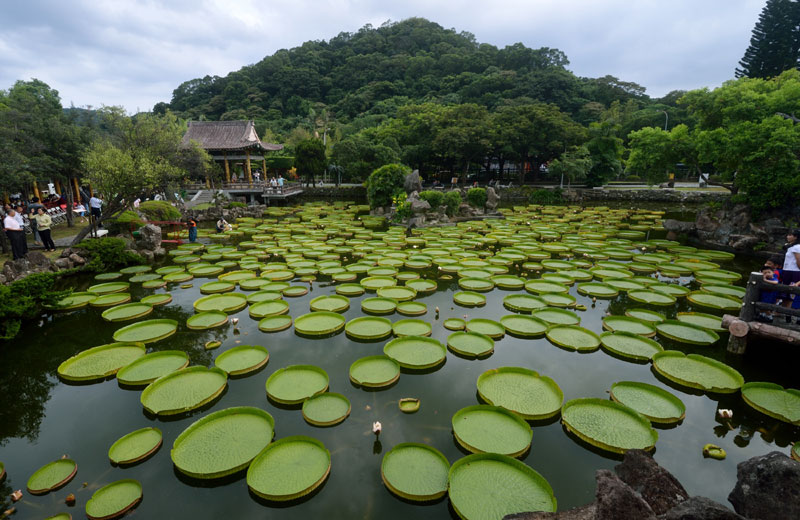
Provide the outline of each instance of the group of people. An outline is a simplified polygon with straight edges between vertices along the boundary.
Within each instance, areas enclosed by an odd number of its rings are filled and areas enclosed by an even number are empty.
[[[272,177],[268,180],[265,176],[263,180],[264,184],[274,189],[283,188],[285,180],[280,173],[276,179],[276,177]],[[253,179],[256,184],[258,184],[262,182],[260,169],[253,172]],[[234,171],[231,175],[231,182],[234,183],[238,182],[240,179]],[[241,180],[244,181],[244,176],[242,176]]]
[[[783,257],[776,255],[767,260],[761,269],[764,281],[768,283],[795,286],[800,286],[800,229],[794,229],[787,234],[787,242],[784,246],[785,252]],[[784,307],[795,309],[800,309],[800,296],[778,291],[762,291],[760,297],[761,302],[772,304],[778,304]],[[773,311],[759,314],[758,319],[765,322],[771,322],[775,319]],[[785,322],[791,322],[791,316],[786,315]]]
[[[3,209],[3,227],[11,245],[13,260],[26,257],[28,250],[25,229],[26,224],[25,219],[26,214],[28,218],[28,224],[34,236],[35,243],[44,247],[45,251],[55,251],[55,245],[51,236],[52,218],[36,196],[26,208],[21,205],[14,207],[6,203]]]

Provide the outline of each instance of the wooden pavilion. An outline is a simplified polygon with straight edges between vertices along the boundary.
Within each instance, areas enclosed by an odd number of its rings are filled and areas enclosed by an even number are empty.
[[[282,150],[284,145],[262,142],[256,132],[253,120],[242,121],[190,121],[182,142],[182,146],[188,146],[191,140],[196,142],[211,155],[214,160],[223,162],[226,182],[230,183],[231,179],[229,161],[244,161],[244,172],[248,183],[252,185],[251,155],[261,156],[262,170],[266,176],[266,161],[264,157],[264,153]]]

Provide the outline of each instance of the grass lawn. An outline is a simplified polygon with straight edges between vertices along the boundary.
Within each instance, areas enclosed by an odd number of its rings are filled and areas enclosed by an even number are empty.
[[[51,227],[51,238],[55,241],[66,238],[72,237],[78,234],[85,224],[78,219],[73,227],[68,227],[66,223]],[[46,252],[38,246],[35,247],[33,235],[26,235],[29,251],[37,251],[43,253],[50,259],[54,259],[59,257],[64,247],[56,247],[56,251],[52,252]],[[0,264],[12,259],[11,253],[4,254],[0,253]]]

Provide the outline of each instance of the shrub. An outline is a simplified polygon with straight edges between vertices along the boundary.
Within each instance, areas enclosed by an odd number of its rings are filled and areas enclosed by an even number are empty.
[[[373,171],[366,182],[367,194],[368,200],[371,208],[383,207],[391,205],[393,196],[397,190],[402,188],[406,175],[410,172],[410,168],[400,164],[387,164]]]
[[[19,332],[22,320],[35,318],[40,315],[45,305],[51,305],[68,295],[72,290],[55,290],[55,283],[60,275],[56,273],[35,273],[7,285],[0,285],[0,339],[8,340],[14,338]]]
[[[393,217],[393,222],[401,222],[413,216],[413,212],[411,207],[411,203],[407,201],[407,193],[400,191],[393,197],[392,201],[395,208],[395,213]]]
[[[553,190],[545,189],[536,189],[531,191],[529,197],[529,203],[533,204],[546,205],[559,204],[564,202],[562,191],[559,187]]]
[[[446,214],[451,217],[457,214],[459,207],[462,202],[461,194],[459,190],[452,190],[444,194],[444,203],[446,206]]]
[[[144,223],[138,213],[130,210],[126,210],[119,214],[119,216],[108,224],[109,232],[113,234],[125,233],[138,228],[145,224]]]
[[[226,208],[228,209],[239,208],[243,208],[247,207],[246,203],[235,201],[227,204]]]
[[[154,200],[150,201],[145,201],[140,203],[139,210],[146,215],[149,220],[162,221],[176,221],[180,220],[182,215],[178,209],[173,206],[167,201],[159,201]]]
[[[445,196],[444,192],[435,190],[426,190],[419,193],[420,199],[428,202],[433,209],[437,209],[443,204]]]
[[[126,241],[122,239],[113,237],[105,237],[98,239],[90,239],[82,241],[77,247],[85,251],[89,261],[85,264],[84,269],[88,271],[97,272],[105,272],[114,271],[122,267],[133,264],[141,264],[145,262],[142,256],[127,248]]]
[[[487,198],[487,194],[485,188],[472,188],[467,191],[467,200],[470,205],[477,208],[484,208],[486,204]]]
[[[632,174],[634,175],[628,175],[626,178],[627,181],[632,181],[630,182],[637,181],[641,181],[641,177],[638,175]]]

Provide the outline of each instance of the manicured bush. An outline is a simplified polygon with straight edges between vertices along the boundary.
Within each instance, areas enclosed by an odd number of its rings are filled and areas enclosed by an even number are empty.
[[[371,208],[388,206],[392,204],[392,198],[398,190],[402,189],[405,177],[410,172],[410,168],[400,164],[387,164],[373,171],[366,182],[367,194],[368,200]]]
[[[125,240],[114,237],[106,237],[97,239],[88,239],[84,240],[78,244],[77,248],[83,250],[88,258],[88,262],[84,265],[84,270],[95,272],[103,272],[114,271],[125,266],[144,263],[144,258],[135,252],[127,248]]]
[[[632,174],[634,175],[628,175],[626,178],[627,181],[631,181],[632,182],[637,181],[641,181],[641,177],[638,175]]]
[[[459,190],[452,190],[444,194],[444,203],[446,206],[446,214],[451,217],[457,214],[459,207],[462,202],[461,194]]]
[[[437,209],[443,204],[445,196],[444,192],[435,190],[426,190],[419,193],[419,198],[428,202],[433,209]]]
[[[127,233],[144,225],[144,223],[139,214],[130,210],[126,210],[119,214],[113,221],[109,221],[108,224],[109,233],[113,235],[121,233]]]
[[[227,209],[240,208],[246,208],[247,206],[246,204],[242,202],[235,201],[227,204]]]
[[[59,273],[35,273],[7,285],[0,284],[0,340],[6,340],[13,339],[19,332],[22,320],[37,318],[42,312],[44,305],[51,305],[68,295],[72,290],[55,290],[56,282],[59,277]]]
[[[484,208],[486,204],[487,198],[487,194],[485,188],[472,188],[467,191],[467,200],[470,205],[477,208]]]
[[[145,201],[140,203],[139,210],[146,215],[149,220],[160,221],[177,221],[181,219],[181,214],[179,210],[173,206],[167,201],[159,201],[154,200],[150,201]]]

